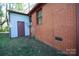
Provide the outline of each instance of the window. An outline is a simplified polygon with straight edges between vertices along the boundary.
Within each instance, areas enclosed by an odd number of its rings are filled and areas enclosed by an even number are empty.
[[[37,11],[37,24],[42,24],[42,9],[41,9]]]

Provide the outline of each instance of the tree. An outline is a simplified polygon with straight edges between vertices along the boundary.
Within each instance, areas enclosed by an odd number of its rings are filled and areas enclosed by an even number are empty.
[[[9,10],[14,10],[15,8],[14,9],[15,3],[7,3],[7,5],[9,8]]]
[[[2,4],[0,4],[0,27],[2,30],[2,24],[1,26],[3,14],[2,8]]]
[[[19,11],[22,11],[23,9],[23,4],[21,3],[16,3],[16,5],[15,9]]]
[[[3,11],[1,10],[2,8],[0,5],[0,17],[4,16],[3,15]]]
[[[0,6],[0,17],[3,17],[2,5],[1,3]]]

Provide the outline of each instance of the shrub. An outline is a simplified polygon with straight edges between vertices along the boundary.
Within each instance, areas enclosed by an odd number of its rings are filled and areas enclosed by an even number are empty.
[[[9,31],[9,27],[7,25],[4,29],[2,28],[1,27],[0,32],[5,32]]]

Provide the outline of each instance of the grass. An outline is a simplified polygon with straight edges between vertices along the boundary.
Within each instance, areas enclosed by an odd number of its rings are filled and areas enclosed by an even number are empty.
[[[23,37],[10,39],[8,34],[0,34],[0,56],[61,56],[66,55],[61,52],[53,48],[52,48],[49,46],[41,42],[40,42],[34,38],[29,39],[21,38]]]

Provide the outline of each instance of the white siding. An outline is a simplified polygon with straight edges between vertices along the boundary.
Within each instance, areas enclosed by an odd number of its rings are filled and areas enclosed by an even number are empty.
[[[11,30],[11,37],[18,37],[18,32],[17,21],[24,21],[25,25],[25,36],[26,36],[30,35],[29,30],[29,24],[30,26],[29,20],[29,16],[25,15],[23,15],[15,13],[10,13],[10,25],[9,23]]]

